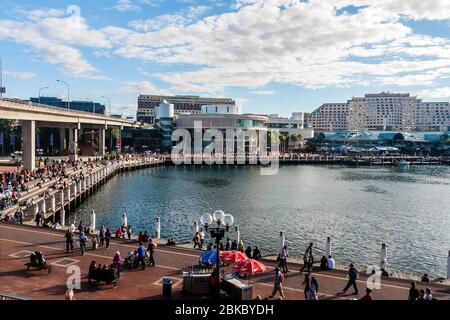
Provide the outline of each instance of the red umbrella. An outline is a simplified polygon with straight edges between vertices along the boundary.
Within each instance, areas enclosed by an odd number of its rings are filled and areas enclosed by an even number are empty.
[[[222,251],[220,254],[220,259],[225,263],[238,263],[246,261],[248,258],[245,254],[239,251]]]
[[[234,270],[239,272],[241,274],[251,275],[255,275],[266,271],[266,266],[260,262],[256,260],[251,259],[247,259],[246,261],[240,263],[236,263],[234,267]]]

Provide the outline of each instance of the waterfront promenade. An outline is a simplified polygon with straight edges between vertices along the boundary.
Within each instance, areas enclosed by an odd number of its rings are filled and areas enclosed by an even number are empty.
[[[204,299],[208,297],[183,296],[181,292],[182,286],[182,269],[198,263],[199,251],[180,246],[171,247],[160,244],[155,257],[156,267],[148,267],[145,271],[137,270],[122,272],[119,285],[115,288],[109,286],[97,287],[87,283],[88,266],[93,259],[102,264],[110,264],[115,251],[120,251],[123,258],[128,252],[137,248],[137,241],[113,240],[109,251],[102,248],[92,251],[89,245],[87,253],[83,256],[76,249],[74,253],[65,254],[64,233],[47,229],[40,229],[29,226],[1,223],[0,228],[0,293],[11,294],[33,299],[64,299],[67,278],[66,269],[69,265],[78,265],[81,269],[81,290],[75,290],[77,300],[128,299],[163,299],[161,281],[163,277],[169,277],[174,281],[173,299]],[[314,271],[313,273],[319,284],[319,300],[343,300],[359,298],[352,295],[341,296],[337,294],[346,284],[346,273],[342,271]],[[374,300],[405,300],[408,296],[409,281],[383,278],[381,290],[374,290]],[[291,264],[284,286],[286,298],[290,300],[303,300],[304,296],[301,283],[304,277],[298,272],[300,266]],[[259,295],[263,298],[270,295],[273,287],[274,269],[275,263],[268,260],[263,261],[268,267],[267,272],[251,279],[254,289],[254,296]],[[37,250],[43,251],[51,270],[50,275],[45,271],[26,271],[24,264],[28,261],[30,253]],[[450,287],[436,284],[417,283],[419,288],[431,287],[434,298],[450,300]],[[366,285],[366,276],[361,269],[361,276],[358,283],[360,291],[359,297],[363,296]]]

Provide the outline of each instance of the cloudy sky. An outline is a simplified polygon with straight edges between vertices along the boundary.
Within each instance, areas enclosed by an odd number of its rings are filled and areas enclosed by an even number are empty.
[[[71,98],[81,100],[92,99],[106,103],[102,96],[110,96],[115,111],[126,107],[125,114],[135,114],[137,94],[187,94],[235,98],[246,112],[290,114],[295,111],[311,111],[324,102],[338,102],[367,93],[386,91],[409,92],[431,101],[450,100],[450,0],[221,0],[153,0],[39,1],[31,0],[17,1],[1,0],[0,5],[0,57],[3,61],[4,81],[9,97],[27,98],[38,95],[39,88],[49,86],[42,94],[66,97],[66,88],[55,81],[59,79],[70,82]]]

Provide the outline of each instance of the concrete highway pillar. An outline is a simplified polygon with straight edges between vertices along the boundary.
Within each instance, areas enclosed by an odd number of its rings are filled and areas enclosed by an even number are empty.
[[[69,145],[68,150],[70,161],[77,161],[78,159],[78,129],[69,128]]]
[[[384,243],[382,243],[382,245],[380,253],[380,261],[379,265],[380,269],[386,269],[387,263],[387,251],[386,244]]]
[[[329,237],[327,237],[327,239],[325,247],[325,257],[328,258],[331,254],[331,238]]]
[[[100,156],[104,156],[106,151],[105,134],[106,131],[105,128],[101,128],[100,130],[99,128],[99,154]]]
[[[67,197],[70,205],[71,195],[71,191],[70,184],[67,189]]]
[[[155,235],[156,239],[160,239],[161,233],[160,231],[161,229],[160,217],[158,217],[156,218],[155,229]]]
[[[82,192],[82,188],[81,190],[82,183],[81,178],[78,182],[78,191],[81,195]]]
[[[91,225],[90,223],[92,231],[94,231],[96,228],[96,217],[95,210],[92,210],[91,215]]]
[[[64,226],[65,224],[65,218],[64,201],[64,188],[63,190],[62,188],[60,197],[61,205],[60,218],[60,222],[61,226]]]
[[[23,157],[24,167],[26,170],[35,171],[35,133],[36,125],[34,120],[24,120],[22,123],[23,148]]]
[[[59,147],[60,155],[62,155],[64,150],[68,149],[67,148],[66,130],[65,128],[60,128],[59,131]]]
[[[75,182],[73,185],[73,190],[74,188],[73,192],[74,190],[74,198],[76,198],[77,194],[77,185]]]

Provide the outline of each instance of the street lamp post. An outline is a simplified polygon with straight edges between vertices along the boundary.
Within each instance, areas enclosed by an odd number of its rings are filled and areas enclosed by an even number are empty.
[[[213,213],[212,217],[208,212],[200,217],[200,222],[204,227],[206,232],[210,231],[211,238],[215,239],[217,254],[216,263],[216,267],[217,277],[219,278],[219,282],[217,290],[217,298],[220,297],[220,251],[219,249],[221,240],[224,238],[225,232],[228,232],[230,227],[234,224],[234,217],[230,214],[225,214],[222,210],[218,210]],[[213,227],[213,222],[215,222],[217,226]]]
[[[44,87],[43,87],[39,89],[38,98],[39,96],[39,104],[41,104],[41,91],[46,89],[50,89],[49,88],[48,86]]]
[[[70,87],[68,83],[62,80],[58,80],[56,81],[64,84],[67,86],[67,109],[70,109]]]

